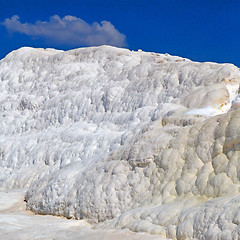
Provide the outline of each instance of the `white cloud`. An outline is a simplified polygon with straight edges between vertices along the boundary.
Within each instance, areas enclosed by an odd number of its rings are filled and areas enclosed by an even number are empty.
[[[121,47],[126,46],[126,39],[125,35],[119,32],[110,21],[101,21],[101,23],[96,22],[89,24],[83,20],[79,18],[69,15],[62,18],[57,15],[52,16],[48,22],[44,21],[38,21],[33,24],[29,23],[21,23],[19,16],[15,15],[10,18],[6,18],[1,24],[5,26],[9,31],[22,33],[32,37],[41,37],[49,41],[55,42],[57,44],[67,44],[72,46],[76,46],[85,45],[83,46],[102,45],[104,44]]]

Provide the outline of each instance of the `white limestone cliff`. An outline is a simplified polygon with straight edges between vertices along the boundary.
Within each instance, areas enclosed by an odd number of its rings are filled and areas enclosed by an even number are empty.
[[[238,68],[231,64],[199,63],[165,54],[137,52],[106,46],[78,49],[65,52],[52,49],[42,49],[22,48],[9,54],[0,63],[0,185],[1,189],[20,188],[28,188],[26,199],[28,209],[41,214],[50,214],[79,219],[85,218],[92,222],[102,222],[100,226],[115,228],[127,228],[134,231],[144,231],[175,239],[235,239],[240,235],[238,209],[240,202],[239,162],[240,156],[240,125],[239,93],[240,73]]]

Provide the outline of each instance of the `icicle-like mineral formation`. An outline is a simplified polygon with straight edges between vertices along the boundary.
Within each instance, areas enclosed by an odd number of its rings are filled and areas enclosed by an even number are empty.
[[[7,55],[0,63],[0,185],[1,189],[28,188],[26,199],[28,208],[36,213],[58,215],[79,219],[85,218],[93,222],[102,222],[100,226],[119,228],[127,228],[134,231],[144,231],[170,238],[185,239],[237,239],[240,235],[240,124],[239,93],[240,73],[238,68],[231,64],[201,63],[178,57],[141,51],[137,52],[106,46],[78,49],[64,52],[51,49],[22,48]]]

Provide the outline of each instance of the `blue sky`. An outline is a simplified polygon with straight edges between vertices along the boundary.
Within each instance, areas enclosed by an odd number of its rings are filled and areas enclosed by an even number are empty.
[[[131,0],[37,0],[33,1],[27,0],[0,0],[0,42],[1,46],[0,53],[0,59],[11,51],[23,46],[41,47],[45,48],[50,47],[64,50],[86,46],[108,44],[131,49],[167,53],[189,58],[196,61],[230,62],[240,67],[240,0]]]

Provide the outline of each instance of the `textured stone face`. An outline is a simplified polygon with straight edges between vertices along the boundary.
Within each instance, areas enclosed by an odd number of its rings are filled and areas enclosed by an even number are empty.
[[[103,222],[108,219],[113,220],[103,223],[105,227],[128,228],[134,231],[145,231],[171,238],[183,239],[190,238],[230,238],[238,237],[239,172],[240,128],[239,124],[240,112],[238,108],[240,73],[238,68],[230,64],[198,63],[186,59],[161,54],[138,52],[104,46],[95,48],[78,49],[66,52],[53,50],[23,48],[13,52],[0,62],[0,116],[0,188],[28,188],[26,199],[28,208],[37,213],[59,215],[79,219],[86,218],[94,222]]]

